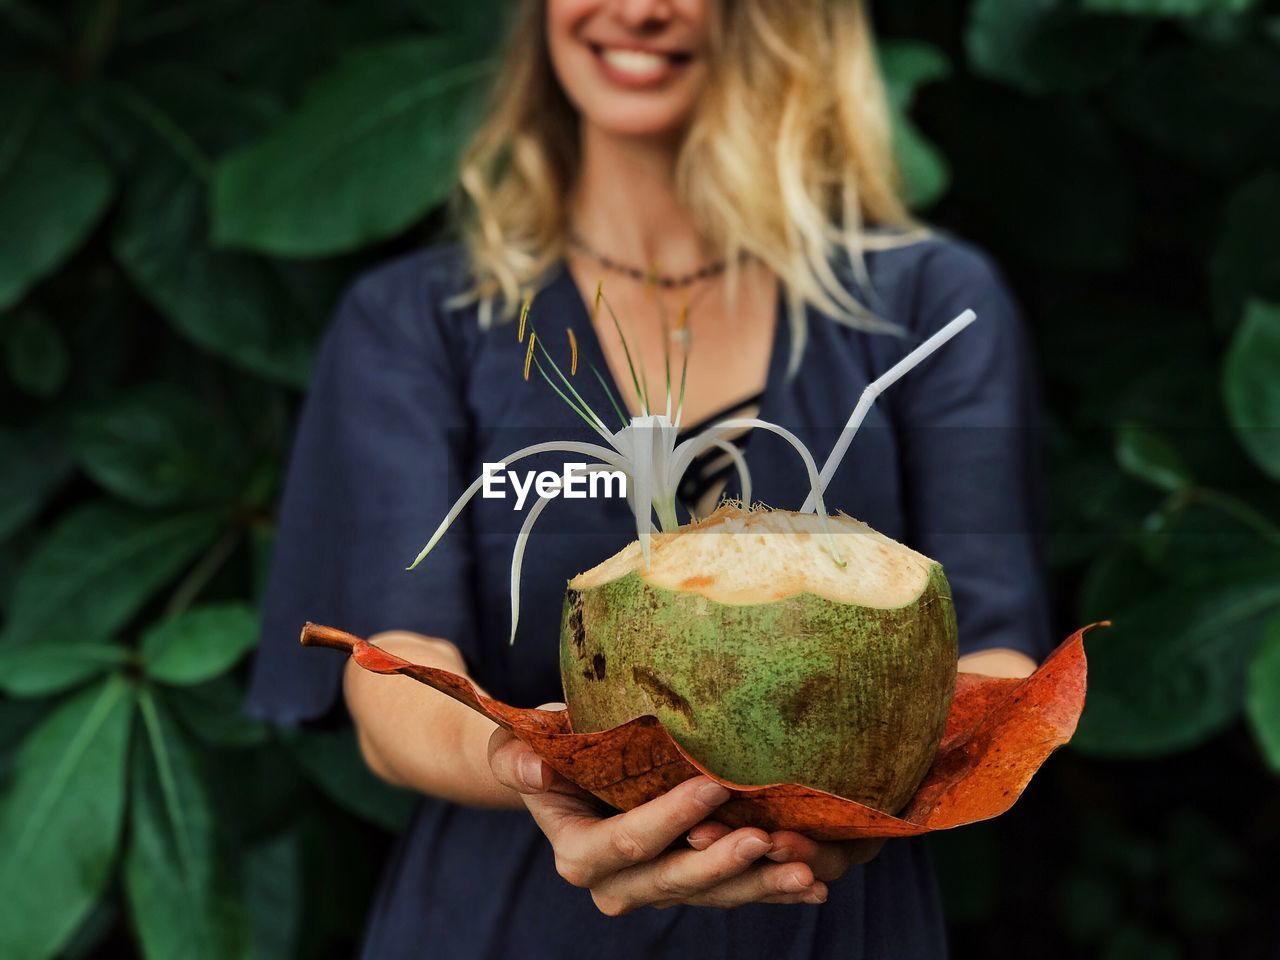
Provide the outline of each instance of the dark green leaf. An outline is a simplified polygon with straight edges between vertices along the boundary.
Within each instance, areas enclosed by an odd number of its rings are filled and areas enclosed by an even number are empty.
[[[970,62],[977,74],[1005,83],[1033,95],[1057,90],[1070,92],[1088,90],[1105,83],[1132,60],[1145,31],[1140,22],[1119,22],[1085,14],[1063,0],[978,0],[972,7],[965,39]]]
[[[1119,612],[1132,606],[1144,597],[1156,592],[1165,582],[1159,571],[1154,568],[1140,549],[1134,543],[1126,543],[1096,556],[1086,572],[1078,597],[1079,621],[1085,624],[1113,618]]]
[[[1228,351],[1224,372],[1223,387],[1232,425],[1242,444],[1261,468],[1273,478],[1280,480],[1280,306],[1255,302],[1250,305]]]
[[[257,642],[259,624],[255,612],[243,603],[222,603],[192,608],[154,626],[143,636],[141,650],[146,672],[152,679],[165,683],[184,686],[210,680],[230,668]]]
[[[0,698],[0,798],[7,793],[10,779],[19,749],[29,732],[50,710],[49,701],[35,700],[16,700]]]
[[[1067,565],[1083,562],[1122,544],[1135,520],[1144,509],[1151,509],[1153,496],[1148,488],[1133,481],[1117,469],[1112,458],[1075,451],[1055,460],[1050,479],[1055,507],[1049,539],[1050,558],[1055,565]]]
[[[1086,942],[1097,941],[1114,928],[1123,913],[1123,895],[1120,883],[1106,873],[1096,870],[1082,870],[1068,875],[1060,888],[1058,901],[1060,922],[1068,934],[1078,941]]]
[[[944,54],[928,44],[904,41],[882,43],[880,57],[894,119],[896,158],[902,173],[908,203],[913,207],[922,208],[932,204],[945,192],[950,180],[949,169],[940,151],[923,136],[907,115],[919,86],[943,79],[950,73],[950,66]]]
[[[221,829],[193,753],[172,721],[159,708],[144,688],[139,703],[146,743],[135,750],[132,775],[131,840],[122,869],[131,912],[139,932],[145,958],[160,960],[178,956],[215,960],[250,956],[247,914],[233,869],[233,852]]]
[[[5,467],[0,472],[0,539],[6,538],[34,515],[49,496],[54,494],[71,471],[72,463],[62,445],[47,425],[38,424],[22,433],[0,428],[0,463]]]
[[[1180,811],[1170,816],[1164,850],[1170,904],[1182,929],[1201,934],[1221,935],[1235,922],[1239,911],[1238,900],[1232,879],[1242,871],[1244,858],[1228,833],[1198,812]]]
[[[1227,204],[1223,227],[1210,262],[1216,322],[1221,329],[1233,330],[1240,320],[1249,299],[1260,299],[1280,303],[1280,246],[1274,239],[1275,224],[1280,223],[1280,172],[1264,174],[1247,182],[1234,192]]]
[[[152,383],[118,394],[109,404],[78,418],[71,444],[85,472],[110,492],[137,505],[157,507],[196,504],[234,505],[247,468],[229,424],[221,422],[187,390],[168,383]]]
[[[1164,151],[1222,175],[1241,175],[1255,171],[1259,165],[1280,160],[1280,100],[1271,93],[1280,86],[1280,58],[1271,50],[1253,43],[1221,46],[1175,46],[1144,59],[1139,71],[1120,89],[1115,103],[1126,121]]]
[[[30,646],[0,645],[0,690],[14,697],[34,697],[45,696],[68,689],[129,661],[131,654],[127,648],[105,643],[80,644],[47,643]]]
[[[1044,98],[1036,102],[1005,94],[984,103],[981,135],[949,110],[940,115],[936,136],[948,146],[948,159],[955,174],[947,202],[960,208],[956,215],[969,231],[1030,262],[1061,267],[1103,269],[1124,265],[1130,254],[1135,213],[1132,184],[1109,128],[1097,113],[1078,102]]]
[[[1045,30],[1045,24],[1060,8],[1059,0],[978,0],[971,7],[970,20],[965,38],[969,61],[978,74],[1033,92],[1038,92],[1044,84],[1026,54],[1033,40]]]
[[[423,6],[429,14],[432,23],[442,29],[450,31],[451,39],[459,43],[468,44],[481,53],[490,52],[494,45],[495,38],[503,36],[506,17],[516,5],[497,0],[432,0]],[[411,7],[415,0],[405,0]]]
[[[257,957],[323,957],[335,951],[335,942],[349,941],[367,921],[367,901],[350,893],[355,890],[369,890],[381,869],[383,857],[370,828],[353,824],[348,814],[330,808],[309,791],[297,800],[287,824],[264,834],[260,840],[246,846],[245,884]]]
[[[303,886],[304,856],[302,832],[294,828],[248,849],[245,858],[246,900],[248,904],[255,955],[263,958],[296,956],[305,910]]]
[[[69,369],[69,356],[66,346],[57,330],[41,315],[32,311],[23,311],[13,320],[6,344],[6,360],[9,376],[13,383],[26,392],[39,398],[49,398],[58,392],[66,380]]]
[[[1130,474],[1162,490],[1174,492],[1190,485],[1192,479],[1178,452],[1160,432],[1145,425],[1131,422],[1121,425],[1117,433],[1116,446],[1116,459],[1120,466]]]
[[[113,234],[113,251],[136,284],[177,330],[193,342],[243,368],[298,387],[307,381],[312,352],[323,321],[295,296],[279,267],[250,255],[209,249],[206,245],[206,198],[204,184],[169,159],[152,161],[148,175],[132,183]]]
[[[948,920],[969,923],[989,921],[997,911],[999,899],[999,882],[1003,867],[998,835],[990,824],[974,824],[969,830],[939,831],[930,835],[927,842],[934,859]]]
[[[1261,513],[1239,499],[1217,491],[1197,487],[1188,489],[1145,518],[1135,542],[1148,566],[1170,580],[1182,583],[1189,589],[1198,589],[1203,583],[1221,580],[1231,570],[1245,571],[1280,559],[1280,528]]]
[[[243,712],[244,691],[231,676],[223,675],[206,682],[178,689],[162,691],[165,704],[174,713],[193,736],[212,746],[232,748],[255,746],[267,741],[268,732],[266,725]]]
[[[1280,773],[1280,616],[1270,622],[1249,669],[1245,700],[1246,714],[1265,760],[1273,771]]]
[[[1247,866],[1247,861],[1229,832],[1197,810],[1183,809],[1171,813],[1166,824],[1165,858],[1170,864],[1179,867],[1194,868],[1203,874],[1219,880],[1239,875]]]
[[[1100,12],[1146,16],[1179,17],[1194,17],[1217,12],[1238,13],[1248,10],[1255,4],[1255,0],[1083,0],[1082,5],[1084,9]]]
[[[1105,946],[1098,955],[1098,960],[1181,960],[1182,954],[1175,943],[1164,935],[1146,930],[1132,922],[1127,922],[1111,929],[1105,941]]]
[[[274,524],[262,524],[254,527],[250,534],[251,576],[254,601],[261,604],[267,588],[271,562],[274,554],[276,543],[276,529]]]
[[[312,88],[300,108],[262,141],[220,162],[216,173],[213,206],[216,242],[286,256],[312,256],[340,252],[400,232],[445,198],[452,189],[455,162],[471,93],[491,69],[441,38],[392,42],[350,57]]]
[[[304,385],[328,304],[319,307],[298,291],[289,267],[246,254],[213,250],[208,247],[207,178],[210,161],[204,153],[206,142],[224,143],[229,135],[201,119],[207,116],[231,118],[250,130],[259,124],[260,111],[257,102],[236,91],[201,81],[183,102],[170,97],[155,103],[147,91],[131,90],[121,96],[129,112],[147,118],[137,176],[130,184],[112,235],[114,254],[142,292],[184,337],[245,369],[294,385]],[[167,111],[171,111],[197,128],[189,132]],[[301,278],[314,285],[314,276]]]
[[[1259,637],[1261,626],[1280,606],[1280,567],[1272,563],[1247,575],[1240,573],[1216,584],[1202,583],[1196,591],[1180,586],[1147,598],[1114,617],[1114,628],[1095,632],[1086,643],[1090,663],[1089,696],[1072,746],[1091,754],[1114,757],[1141,757],[1162,755],[1198,744],[1233,721],[1240,710],[1245,674]]]
[[[30,734],[22,750],[14,782],[0,812],[0,956],[16,957],[49,957],[76,930],[103,888],[116,854],[124,810],[126,751],[135,697],[129,683],[115,676],[65,702]]]
[[[947,78],[950,73],[950,65],[945,55],[940,50],[926,43],[898,40],[882,42],[878,52],[888,95],[893,106],[903,111],[909,110],[920,87]]]
[[[150,316],[144,316],[135,294],[129,287],[125,278],[95,249],[96,256],[90,257],[101,266],[91,270],[70,269],[60,274],[58,283],[49,285],[45,302],[53,314],[59,317],[61,330],[68,345],[74,375],[65,386],[61,399],[65,405],[60,413],[65,414],[104,402],[136,368],[136,350],[140,340],[150,349],[163,345],[163,332]]]
[[[284,731],[283,736],[291,754],[307,775],[332,799],[341,806],[367,820],[394,832],[403,828],[413,804],[412,795],[406,791],[392,788],[374,776],[363,762],[353,730],[347,729],[338,732]]]
[[[220,519],[205,512],[156,517],[108,503],[92,503],[69,512],[38,547],[21,572],[12,597],[4,641],[28,645],[51,642],[96,642],[113,634],[159,589],[171,581],[217,535]]]
[[[120,910],[112,898],[100,898],[59,953],[59,960],[96,960],[105,954],[103,942],[117,927],[120,922]]]
[[[251,749],[210,749],[201,752],[202,767],[208,774],[206,779],[227,829],[243,844],[255,842],[274,835],[297,821],[303,812],[319,805],[319,794],[292,760],[288,750],[270,735],[264,744]],[[163,691],[165,703],[172,704],[193,688],[171,688]]]
[[[916,209],[928,207],[943,196],[950,182],[950,171],[945,158],[938,149],[923,136],[907,116],[898,116],[895,121],[895,154],[902,174],[905,198],[909,206]]]
[[[20,35],[26,40],[45,49],[58,49],[65,43],[65,35],[61,25],[40,7],[18,0],[0,0],[0,17],[13,27],[15,34]]]
[[[194,66],[233,78],[245,87],[294,100],[306,85],[349,50],[395,37],[420,34],[426,25],[435,26],[442,0],[377,0],[373,3],[318,2],[314,0],[274,0],[267,4],[233,0],[197,0],[191,3],[154,5],[152,14],[122,18],[122,32],[135,46],[134,59]],[[501,35],[495,32],[496,17],[490,16],[484,23],[485,48],[491,48]],[[490,0],[469,4],[474,15],[490,6]],[[467,39],[456,34],[451,39]]]
[[[7,227],[0,231],[0,311],[19,300],[30,286],[48,274],[79,246],[111,200],[113,173],[92,143],[83,135],[44,75],[0,71],[0,223]]]
[[[1220,405],[1211,391],[1204,390],[1203,363],[1204,355],[1220,349],[1220,338],[1206,327],[1201,310],[1172,310],[1166,304],[1121,296],[1098,298],[1074,282],[1069,295],[1045,304],[1037,323],[1037,334],[1043,362],[1053,382],[1070,383],[1077,394],[1069,408],[1059,408],[1059,416],[1067,417],[1077,433],[1087,425],[1105,428],[1108,438],[1119,420],[1138,420],[1169,431],[1211,428],[1220,435]]]
[[[212,173],[213,158],[262,134],[282,113],[275,96],[227,79],[223,71],[171,62],[130,72],[127,83],[116,83],[107,88],[110,105],[98,104],[96,108],[107,115],[103,118],[110,127],[129,131],[139,158],[159,149],[183,161],[193,173],[205,179]]]

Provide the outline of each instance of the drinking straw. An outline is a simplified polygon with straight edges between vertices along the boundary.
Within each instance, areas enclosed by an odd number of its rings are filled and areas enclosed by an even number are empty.
[[[824,464],[819,477],[820,490],[824,493],[873,403],[881,393],[948,341],[971,324],[977,317],[973,310],[967,309],[928,338],[865,388],[831,453]],[[801,508],[801,513],[811,513],[815,511],[814,495],[812,490]]]

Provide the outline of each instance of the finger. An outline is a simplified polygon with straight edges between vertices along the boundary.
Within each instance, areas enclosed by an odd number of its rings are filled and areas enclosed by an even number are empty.
[[[499,782],[522,793],[539,792],[550,788],[557,774],[525,744],[504,728],[498,727],[491,736],[488,745],[488,756],[491,769]],[[564,703],[552,702],[539,705],[538,710],[557,712],[567,709]]]
[[[617,872],[594,887],[593,894],[603,910],[609,902],[619,906],[625,911],[644,905],[683,902],[747,870],[769,850],[770,844],[767,833],[755,828],[744,828],[723,837],[704,851],[683,850],[668,854],[652,861]]]
[[[849,842],[847,853],[850,865],[857,865],[867,863],[878,855],[886,842],[886,838],[871,838]]]
[[[619,871],[654,859],[676,840],[683,837],[730,796],[727,789],[704,775],[687,780],[666,793],[627,812],[606,819],[562,818],[562,809],[542,803],[548,795],[526,797],[526,805],[555,847],[558,861],[588,886]]]
[[[818,879],[828,881],[839,878],[852,865],[849,844],[840,842],[817,842],[801,834],[789,831],[778,831],[771,836],[774,845],[768,857],[776,862],[803,862],[809,865]]]
[[[827,885],[814,877],[810,868],[803,863],[781,864],[763,862],[748,871],[727,880],[692,897],[687,902],[692,904],[725,908],[732,908],[755,902],[796,903],[820,903],[826,901],[828,894]]]
[[[551,785],[552,771],[534,752],[529,746],[516,738],[508,731],[500,727],[491,734],[488,746],[489,766],[498,782],[523,794],[531,794],[543,792]]]
[[[885,838],[869,838],[850,841],[830,842],[817,842],[801,834],[787,831],[778,831],[771,835],[774,845],[767,857],[776,862],[804,862],[809,864],[818,878],[825,881],[838,880],[850,867],[868,862],[879,853],[885,842]]]
[[[835,879],[848,867],[847,858],[842,844],[818,842],[802,834],[791,831],[777,831],[770,835],[774,845],[768,858],[776,862],[803,862],[808,864],[820,879]]]
[[[767,897],[757,902],[769,904],[821,904],[827,902],[829,891],[825,884],[817,883],[812,890],[797,894],[782,894]]]
[[[716,821],[709,820],[701,823],[692,828],[686,838],[688,845],[697,851],[705,850],[718,840],[732,832],[732,828]]]

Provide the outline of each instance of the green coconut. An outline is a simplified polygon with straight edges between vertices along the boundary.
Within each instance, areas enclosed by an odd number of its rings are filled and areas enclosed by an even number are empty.
[[[939,564],[855,520],[725,506],[705,520],[654,536],[647,570],[638,542],[569,582],[562,618],[561,669],[566,701],[575,732],[602,731],[647,714],[655,715],[690,755],[719,776],[743,784],[793,782],[815,787],[888,812],[898,812],[912,796],[936,754],[954,690],[957,668],[957,629],[949,585]]]

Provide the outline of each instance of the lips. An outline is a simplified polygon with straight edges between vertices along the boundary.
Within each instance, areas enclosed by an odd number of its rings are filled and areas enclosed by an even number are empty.
[[[590,47],[603,71],[610,80],[620,85],[634,88],[653,86],[666,82],[692,59],[689,54],[681,52],[666,52],[632,47],[616,46],[591,43]]]

